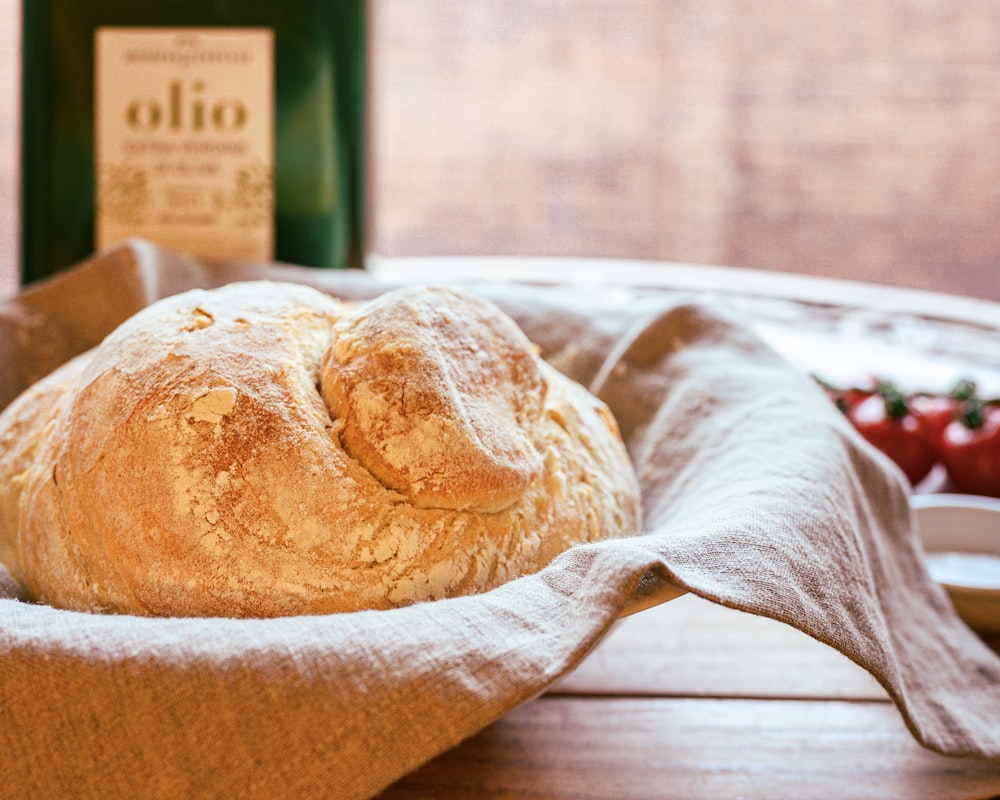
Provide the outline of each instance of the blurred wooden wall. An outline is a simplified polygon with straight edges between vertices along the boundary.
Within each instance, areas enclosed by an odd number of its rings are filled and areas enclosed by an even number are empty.
[[[370,0],[373,32],[371,246],[382,255],[481,253],[631,257],[793,271],[941,290],[1000,300],[1000,5],[993,0],[900,0],[872,3],[861,0],[544,0]],[[19,0],[0,0],[0,291],[13,265],[16,145],[17,21]]]
[[[777,0],[749,3],[738,0],[494,0],[476,4],[459,0],[375,0],[373,19],[378,47],[374,88],[375,246],[382,254],[489,253],[609,256],[710,263],[847,277],[1000,299],[1000,5],[993,0],[900,0],[872,3],[861,0]]]

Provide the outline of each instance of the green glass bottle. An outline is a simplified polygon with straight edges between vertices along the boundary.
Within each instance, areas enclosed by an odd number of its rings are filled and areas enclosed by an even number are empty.
[[[308,266],[339,268],[362,265],[364,240],[366,13],[362,0],[30,0],[23,5],[22,150],[22,278],[25,283],[50,275],[129,235],[206,257],[280,261]]]

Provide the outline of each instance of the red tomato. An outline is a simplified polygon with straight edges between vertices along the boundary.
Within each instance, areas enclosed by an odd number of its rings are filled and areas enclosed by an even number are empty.
[[[844,391],[835,399],[838,406],[844,413],[847,413],[856,406],[872,395],[873,391],[854,387],[856,388],[850,388]]]
[[[944,430],[941,441],[941,459],[955,488],[960,492],[1000,497],[1000,406],[988,404],[981,406],[981,414],[973,417],[971,426],[967,421],[954,420]]]
[[[921,416],[913,415],[898,396],[894,401],[879,394],[873,394],[847,410],[847,417],[864,438],[894,461],[903,471],[912,485],[916,485],[927,476],[937,461],[937,454],[927,422]]]
[[[951,396],[935,395],[914,395],[907,399],[908,410],[914,415],[923,419],[927,430],[934,445],[938,446],[943,432],[953,420],[957,419],[960,414],[960,402]]]
[[[827,394],[842,412],[846,414],[855,406],[874,393],[879,384],[878,379],[873,376],[865,376],[847,388],[841,388],[828,384],[824,384]]]

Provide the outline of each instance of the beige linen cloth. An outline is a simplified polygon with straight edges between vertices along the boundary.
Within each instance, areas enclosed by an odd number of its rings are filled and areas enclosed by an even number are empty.
[[[644,535],[570,550],[539,574],[524,577],[487,594],[387,611],[270,620],[154,619],[66,612],[9,598],[0,600],[0,797],[365,798],[538,694],[577,663],[621,614],[685,589],[728,606],[783,620],[841,651],[874,674],[892,696],[912,733],[924,745],[947,754],[1000,758],[1000,660],[963,625],[921,565],[902,478],[852,432],[807,376],[785,363],[729,312],[697,300],[660,296],[617,305],[567,290],[483,285],[481,290],[513,315],[548,358],[607,401],[618,418],[643,486],[646,514]],[[194,287],[262,277],[303,281],[344,297],[367,297],[389,288],[365,273],[334,273],[271,265],[213,267],[134,241],[0,306],[0,407],[31,381],[105,335],[118,322],[160,296]]]

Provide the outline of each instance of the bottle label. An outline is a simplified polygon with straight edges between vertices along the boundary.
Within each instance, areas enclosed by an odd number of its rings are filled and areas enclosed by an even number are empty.
[[[144,237],[168,248],[216,259],[271,260],[274,252],[274,96],[273,31],[259,28],[139,28],[103,27],[95,32],[95,238],[98,249],[130,237]]]

